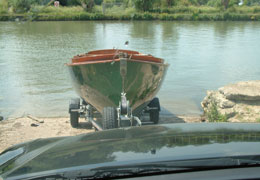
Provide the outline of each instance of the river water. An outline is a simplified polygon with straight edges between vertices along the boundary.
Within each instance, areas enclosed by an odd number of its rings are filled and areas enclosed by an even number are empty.
[[[67,116],[69,99],[77,96],[73,89],[67,67],[63,65],[75,55],[87,52],[91,50],[107,48],[125,48],[151,54],[165,59],[170,65],[165,81],[158,95],[162,106],[174,114],[198,114],[202,112],[200,104],[206,94],[206,90],[214,90],[223,85],[239,81],[260,79],[260,22],[171,22],[149,21],[88,21],[84,22],[0,22],[0,115],[7,117],[17,117],[26,114],[30,114],[41,117],[48,117]],[[126,40],[130,42],[128,47],[123,46]]]

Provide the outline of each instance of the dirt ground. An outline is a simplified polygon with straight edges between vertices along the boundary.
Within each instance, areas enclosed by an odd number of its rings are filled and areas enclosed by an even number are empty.
[[[28,116],[19,118],[11,119],[0,121],[0,152],[13,145],[24,142],[40,138],[45,138],[63,136],[71,136],[86,133],[94,132],[94,129],[89,127],[89,123],[86,122],[85,119],[80,119],[80,126],[77,128],[72,128],[69,121],[69,117],[59,118],[39,118]],[[201,118],[198,116],[181,116],[169,117],[165,116],[160,119],[160,124],[167,123],[175,123],[196,122],[201,122]],[[148,122],[143,124],[149,124]]]

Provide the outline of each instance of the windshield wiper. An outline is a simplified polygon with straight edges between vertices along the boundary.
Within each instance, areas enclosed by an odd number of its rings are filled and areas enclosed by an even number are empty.
[[[39,175],[35,175],[32,177],[23,177],[23,179],[30,180],[46,179],[50,180],[63,179],[100,179],[111,178],[120,177],[144,175],[156,173],[161,173],[171,171],[169,170],[173,171],[173,168],[168,169],[170,168],[161,167],[161,164],[157,167],[153,165],[154,166],[148,166],[146,165],[142,167],[137,167],[117,166],[107,167],[97,168],[89,170],[90,169],[82,170],[77,170],[62,172],[58,172],[54,174],[48,174],[44,175],[39,173]],[[175,171],[180,170],[184,170],[188,168],[174,168]],[[15,179],[17,178],[15,177],[11,177]]]
[[[44,176],[40,176],[33,178],[28,179],[46,178],[50,179],[52,178],[56,179],[57,178],[92,179],[102,179],[106,178],[127,177],[132,177],[148,175],[155,174],[162,174],[184,172],[189,172],[207,170],[222,169],[227,168],[250,167],[260,166],[260,161],[258,156],[238,157],[231,157],[209,158],[201,159],[181,160],[152,162],[127,165],[113,166],[108,166],[90,169],[85,169],[69,171]]]
[[[117,166],[97,168],[90,170],[96,172],[91,176],[87,177],[91,179],[98,178],[106,178],[111,177],[109,178],[124,176],[134,176],[150,174],[166,173],[173,172],[171,173],[182,172],[186,172],[206,170],[217,169],[230,168],[243,167],[256,166],[260,166],[260,160],[257,160],[251,157],[226,157],[222,158],[215,158],[197,159],[189,160],[171,161],[155,162],[153,163],[139,164],[124,166]]]
[[[171,167],[176,167],[195,168],[203,168],[228,167],[251,166],[249,165],[260,165],[260,160],[250,157],[222,157],[218,158],[210,158],[200,159],[184,160],[164,162],[166,164]]]
[[[121,167],[110,169],[112,168],[99,168],[99,170],[95,170],[97,171],[91,176],[86,176],[83,178],[92,179],[99,179],[110,178],[131,176],[136,176],[156,174],[161,173],[174,172],[187,170],[190,168],[179,168],[165,167],[147,166],[146,164],[146,167]]]

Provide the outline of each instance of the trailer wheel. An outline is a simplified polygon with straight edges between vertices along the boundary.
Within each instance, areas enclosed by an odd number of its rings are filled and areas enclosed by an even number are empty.
[[[69,107],[70,119],[71,126],[74,128],[78,127],[79,121],[79,114],[78,110],[80,109],[80,99],[78,98],[74,98],[76,99],[71,99]]]
[[[77,112],[73,112],[71,113],[70,114],[70,121],[71,125],[73,128],[77,128],[79,123],[79,113]]]
[[[150,119],[154,124],[158,124],[159,120],[159,115],[160,107],[159,98],[155,97],[157,98],[155,98],[150,102],[148,106],[153,109],[149,110]]]
[[[105,107],[103,110],[103,127],[104,131],[106,129],[112,129],[117,127],[117,122],[116,111],[114,107]]]
[[[157,110],[151,110],[149,114],[150,115],[150,119],[154,124],[158,124],[159,120],[159,111]]]

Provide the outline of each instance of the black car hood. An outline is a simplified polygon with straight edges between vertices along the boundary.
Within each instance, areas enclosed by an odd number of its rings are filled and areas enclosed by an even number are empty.
[[[169,124],[153,126],[146,126],[121,129],[116,129],[86,134],[70,137],[40,139],[30,142],[14,146],[1,153],[0,158],[5,159],[5,162],[0,163],[0,174],[3,178],[18,177],[25,174],[44,172],[75,167],[95,168],[104,166],[148,162],[146,163],[167,160],[179,160],[220,157],[235,156],[256,155],[260,154],[260,127],[258,124],[234,123],[202,123],[186,124]],[[15,152],[15,156],[11,154]]]

